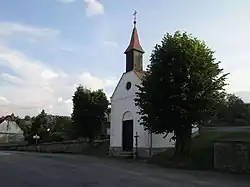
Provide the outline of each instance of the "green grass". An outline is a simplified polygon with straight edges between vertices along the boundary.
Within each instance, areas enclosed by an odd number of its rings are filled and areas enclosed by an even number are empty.
[[[149,163],[152,163],[167,167],[177,167],[189,169],[200,169],[202,170],[213,169],[213,164],[214,160],[213,159],[214,155],[213,146],[214,142],[220,139],[244,140],[250,140],[250,132],[206,132],[193,139],[192,143],[191,154],[190,159],[184,161],[180,163],[173,163],[172,160],[173,150],[169,150],[165,152],[161,153],[158,154],[152,157],[149,161]]]

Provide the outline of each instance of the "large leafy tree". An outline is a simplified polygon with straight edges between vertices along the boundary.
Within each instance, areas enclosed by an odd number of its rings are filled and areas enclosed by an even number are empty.
[[[139,113],[142,117],[140,122],[145,128],[145,129],[157,134],[164,134],[173,133],[175,141],[176,153],[188,153],[190,147],[192,128],[196,125],[201,123],[207,116],[214,112],[217,105],[224,97],[224,90],[226,75],[228,74],[223,74],[223,69],[219,68],[220,62],[216,61],[213,51],[202,41],[193,37],[185,32],[183,33],[176,31],[174,35],[166,34],[163,38],[160,44],[155,46],[150,59],[151,62],[147,69],[146,74],[141,85],[138,86],[139,91],[135,100],[136,105],[140,108]]]
[[[74,132],[77,137],[83,137],[88,139],[91,143],[100,132],[102,128],[102,126],[106,123],[106,119],[105,112],[106,112],[108,107],[108,103],[109,103],[105,94],[102,90],[91,91],[90,89],[84,88],[84,87],[80,85],[76,90],[73,97],[73,104],[72,123]]]

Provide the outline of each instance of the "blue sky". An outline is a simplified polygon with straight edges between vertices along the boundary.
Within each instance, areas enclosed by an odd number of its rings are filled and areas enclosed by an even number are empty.
[[[177,30],[186,31],[203,40],[216,52],[216,57],[222,62],[222,66],[226,72],[231,72],[228,80],[230,84],[227,88],[229,92],[244,92],[244,97],[248,97],[249,86],[247,82],[250,78],[248,74],[250,56],[248,51],[250,43],[250,28],[249,23],[250,13],[248,9],[250,2],[246,0],[231,1],[221,0],[213,0],[209,1],[201,0],[159,0],[155,1],[149,0],[99,0],[27,0],[17,1],[1,0],[0,7],[0,116],[14,111],[17,115],[34,115],[44,107],[49,113],[70,114],[72,108],[71,98],[76,86],[80,83],[94,89],[103,88],[107,95],[111,94],[125,67],[125,57],[123,53],[129,42],[132,28],[133,14],[135,8],[138,13],[138,28],[141,44],[145,51],[144,65],[148,64],[148,59],[155,44],[159,43],[165,32],[172,33]]]

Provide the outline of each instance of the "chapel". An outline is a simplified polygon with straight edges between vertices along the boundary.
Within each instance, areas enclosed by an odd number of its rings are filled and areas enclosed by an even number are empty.
[[[124,53],[125,53],[125,69],[111,97],[111,105],[110,128],[110,150],[109,152],[111,156],[118,156],[124,153],[129,153],[133,154],[137,150],[138,155],[142,157],[146,157],[150,156],[155,153],[159,152],[164,151],[168,148],[174,146],[174,142],[170,142],[171,135],[168,135],[165,139],[163,135],[156,135],[144,130],[144,128],[139,122],[141,116],[137,113],[138,109],[135,105],[134,99],[135,99],[138,89],[135,85],[140,85],[143,77],[145,75],[145,71],[143,71],[143,59],[144,51],[140,43],[137,27],[136,17],[134,17],[132,34],[131,37],[130,42]]]

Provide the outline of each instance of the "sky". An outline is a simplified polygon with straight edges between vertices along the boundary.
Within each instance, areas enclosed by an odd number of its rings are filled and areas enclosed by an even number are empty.
[[[133,11],[137,10],[137,26],[141,44],[145,51],[144,68],[149,62],[149,57],[154,46],[159,43],[166,32],[173,33],[177,30],[186,31],[204,41],[214,50],[217,60],[221,61],[221,66],[225,72],[229,72],[227,92],[239,94],[245,101],[250,101],[250,87],[249,83],[250,57],[249,49],[250,41],[250,26],[249,22],[250,14],[248,10],[250,6],[250,1],[246,0],[231,1],[225,0],[185,0],[159,0],[155,1],[149,0],[23,0],[16,1],[1,0],[0,5],[0,116],[12,113],[19,116],[30,115],[37,115],[43,108],[48,113],[62,115],[70,115],[72,111],[72,96],[76,88],[80,84],[92,89],[102,88],[109,98],[125,69],[125,58],[124,51],[129,44],[133,23]]]

